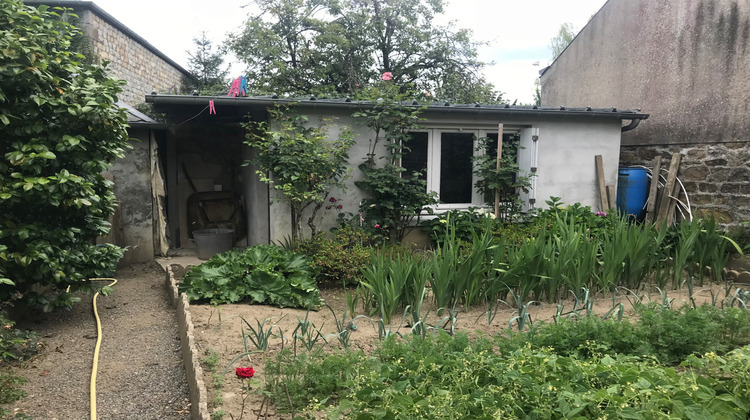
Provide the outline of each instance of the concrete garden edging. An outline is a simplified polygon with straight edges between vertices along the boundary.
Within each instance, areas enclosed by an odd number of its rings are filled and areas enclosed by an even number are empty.
[[[210,420],[210,415],[208,409],[208,395],[203,378],[203,371],[200,365],[200,355],[195,344],[194,329],[187,299],[184,294],[179,293],[174,274],[170,266],[164,267],[167,287],[171,305],[176,309],[178,328],[180,338],[183,363],[185,367],[188,384],[191,407],[191,420]]]

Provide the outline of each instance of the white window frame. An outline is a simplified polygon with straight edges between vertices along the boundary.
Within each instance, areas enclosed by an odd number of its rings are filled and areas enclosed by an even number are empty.
[[[493,129],[485,128],[468,128],[441,126],[437,126],[419,130],[414,130],[414,132],[427,132],[428,136],[427,155],[427,190],[435,192],[439,199],[440,180],[441,149],[442,133],[468,133],[473,135],[472,150],[475,157],[481,152],[477,151],[478,143],[478,139],[489,136],[489,134],[498,134],[497,126]],[[471,202],[467,203],[439,203],[431,207],[436,214],[451,210],[465,210],[471,207],[485,208],[487,207],[474,186],[478,180],[472,170],[471,190],[472,188]],[[509,127],[507,130],[504,126],[503,134],[514,133],[518,133],[521,128]]]

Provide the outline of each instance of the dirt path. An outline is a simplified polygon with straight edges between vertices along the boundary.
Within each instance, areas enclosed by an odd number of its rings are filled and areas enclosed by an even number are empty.
[[[110,296],[98,298],[98,309],[102,324],[103,335],[97,384],[98,419],[189,419],[189,406],[187,384],[180,353],[180,346],[174,311],[169,304],[165,288],[163,271],[155,263],[125,268],[117,272],[118,283]],[[17,368],[15,373],[27,378],[28,382],[24,387],[29,396],[12,405],[12,411],[23,412],[37,419],[89,419],[89,384],[94,347],[96,342],[96,326],[93,316],[90,296],[80,294],[81,300],[71,311],[63,311],[52,314],[30,314],[19,323],[19,327],[33,329],[39,333],[44,347],[40,355]]]

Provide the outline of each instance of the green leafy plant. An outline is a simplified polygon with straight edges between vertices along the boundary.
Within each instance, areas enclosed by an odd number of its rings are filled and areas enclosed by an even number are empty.
[[[265,303],[284,307],[311,308],[318,309],[322,303],[319,291],[315,282],[315,271],[304,255],[272,245],[257,245],[241,251],[233,250],[215,256],[198,266],[192,268],[185,276],[178,289],[185,294],[190,301],[205,300],[212,304],[231,303],[247,300],[254,303]]]
[[[744,311],[737,308],[727,308],[728,313],[708,305],[699,306],[694,308],[687,305],[675,310],[655,305],[648,305],[638,309],[639,317],[638,327],[642,330],[645,340],[652,349],[652,353],[664,364],[676,364],[693,354],[702,354],[710,351],[719,352],[724,352],[738,345],[750,343],[750,329],[740,323],[750,321],[750,312]]]
[[[474,169],[474,174],[478,179],[475,186],[488,206],[494,206],[496,197],[500,205],[498,218],[507,221],[514,221],[520,213],[522,203],[518,197],[519,190],[528,190],[531,185],[531,177],[520,175],[517,160],[519,135],[512,135],[513,141],[502,140],[502,154],[498,167],[497,156],[497,138],[484,137],[478,139],[477,154],[473,157]]]
[[[70,307],[76,300],[64,290],[93,290],[93,284],[87,280],[110,270],[123,254],[121,249],[113,247],[96,248],[92,240],[109,232],[108,217],[114,213],[116,203],[111,183],[102,174],[129,148],[125,111],[114,104],[124,82],[108,78],[104,66],[85,64],[85,57],[72,50],[71,40],[81,33],[46,6],[30,7],[16,0],[3,0],[0,4],[0,111],[0,215],[0,302],[23,298],[26,303],[48,311],[61,306]]]
[[[371,260],[371,265],[362,269],[363,280],[359,284],[369,290],[374,296],[383,323],[389,324],[400,303],[405,290],[405,286],[412,277],[415,264],[411,258],[399,255],[390,255],[384,250],[379,251],[372,251]]]
[[[358,166],[362,174],[362,179],[354,183],[368,196],[361,201],[360,210],[364,223],[373,233],[400,243],[413,224],[418,224],[421,213],[425,207],[436,203],[435,195],[427,190],[425,181],[416,173],[408,173],[399,163],[404,152],[409,150],[408,143],[411,139],[410,132],[417,129],[419,117],[423,107],[403,105],[410,95],[399,92],[399,88],[391,81],[385,80],[362,92],[360,98],[366,105],[352,116],[362,120],[365,125],[372,130],[373,136],[370,140],[369,152],[366,161]],[[378,156],[385,161],[378,165]]]
[[[296,250],[305,254],[318,269],[318,280],[320,284],[342,286],[356,285],[361,277],[360,269],[370,262],[371,248],[368,244],[371,236],[362,230],[348,226],[344,226],[334,230],[334,238],[328,238],[324,235],[317,235],[312,239],[299,242],[296,246]]]
[[[26,330],[20,330],[15,327],[15,322],[9,319],[4,312],[0,311],[0,361],[5,363],[17,360],[23,360],[37,353],[38,349],[37,342],[38,336],[35,332]]]
[[[317,233],[318,213],[325,203],[333,189],[345,190],[344,180],[348,177],[349,171],[348,152],[355,141],[351,131],[347,128],[338,129],[338,137],[334,139],[328,134],[336,131],[335,127],[328,127],[322,124],[316,127],[310,125],[307,116],[295,114],[291,109],[279,107],[269,111],[273,123],[252,121],[244,125],[248,133],[246,144],[258,150],[258,157],[252,162],[259,168],[256,172],[262,181],[268,183],[278,195],[275,199],[285,199],[292,209],[293,226],[292,237],[296,240],[302,238],[301,229],[302,218],[306,216],[306,222],[313,238]]]

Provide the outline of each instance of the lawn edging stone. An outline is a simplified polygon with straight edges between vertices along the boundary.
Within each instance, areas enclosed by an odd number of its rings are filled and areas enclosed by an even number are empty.
[[[191,420],[210,420],[210,415],[208,409],[208,395],[203,378],[203,371],[200,365],[200,356],[195,344],[194,329],[187,299],[185,295],[178,292],[178,288],[172,268],[166,265],[165,270],[166,285],[172,306],[176,309],[177,315],[178,330],[180,338],[183,363],[185,368],[188,384],[191,407]]]

